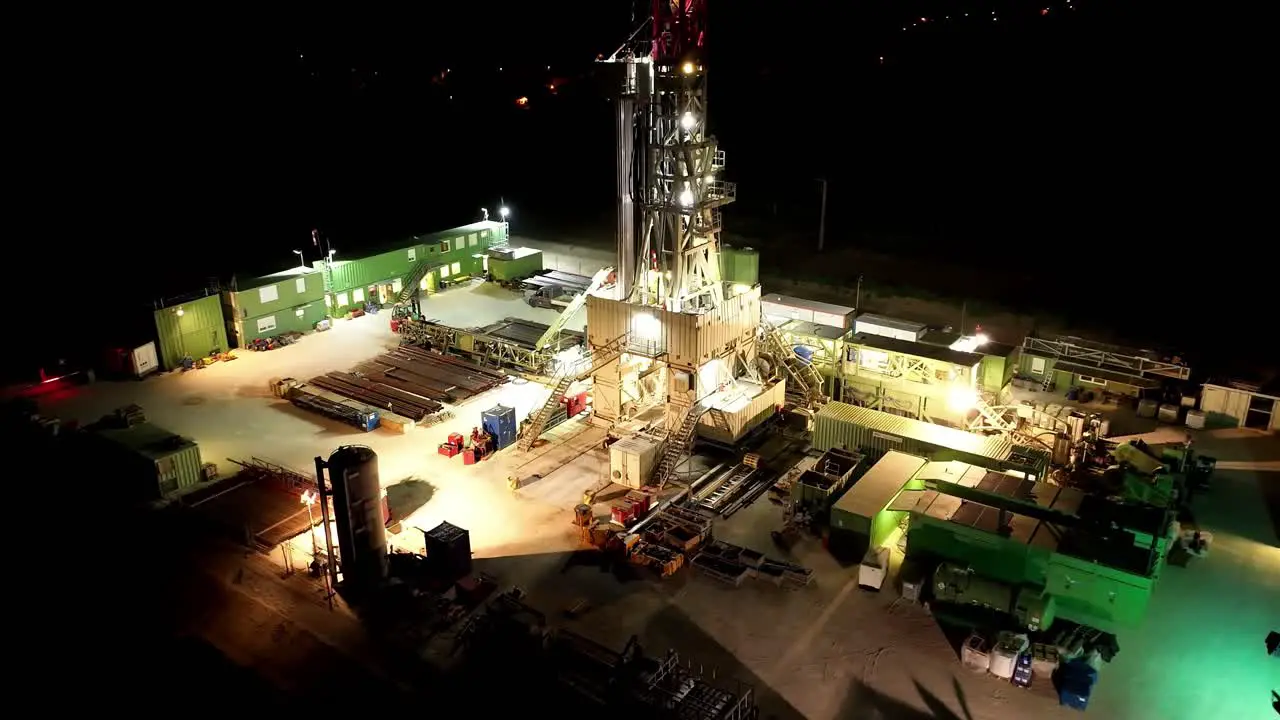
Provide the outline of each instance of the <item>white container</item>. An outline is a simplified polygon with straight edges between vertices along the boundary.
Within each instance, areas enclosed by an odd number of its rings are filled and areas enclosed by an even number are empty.
[[[1001,647],[997,647],[992,652],[990,656],[989,671],[992,675],[1004,680],[1008,680],[1012,678],[1016,664],[1016,655],[1012,653],[1009,649]]]
[[[961,658],[963,666],[978,671],[985,671],[989,669],[991,657],[986,642],[981,636],[974,634],[967,638],[961,650]]]
[[[1204,429],[1206,422],[1206,416],[1203,410],[1191,409],[1186,412],[1185,423],[1187,427],[1195,429]]]
[[[610,446],[610,481],[632,489],[638,489],[644,486],[658,459],[661,443],[642,434],[622,439]]]
[[[869,314],[858,315],[855,320],[854,327],[856,333],[875,335],[913,342],[918,341],[925,334],[927,327],[920,323]]]
[[[1163,404],[1159,406],[1158,417],[1160,422],[1174,423],[1178,422],[1179,414],[1180,410],[1179,406],[1171,404]]]
[[[884,584],[889,566],[890,554],[889,550],[885,548],[870,548],[859,565],[858,576],[858,584],[860,588],[875,591],[879,591]]]
[[[1104,418],[1100,420],[1098,433],[1100,437],[1105,438],[1110,437],[1110,419]]]
[[[1143,418],[1152,418],[1156,417],[1159,405],[1157,401],[1149,399],[1144,399],[1139,401],[1137,408],[1137,416]]]

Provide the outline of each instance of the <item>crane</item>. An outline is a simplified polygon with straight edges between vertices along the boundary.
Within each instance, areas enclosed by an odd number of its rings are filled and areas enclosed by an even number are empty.
[[[555,343],[567,322],[585,305],[587,297],[611,282],[616,276],[613,267],[604,267],[593,276],[589,285],[584,291],[576,295],[544,333],[535,343],[536,350],[541,351]]]

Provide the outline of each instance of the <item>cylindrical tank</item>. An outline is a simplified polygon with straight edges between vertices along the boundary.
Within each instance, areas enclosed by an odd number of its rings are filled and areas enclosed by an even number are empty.
[[[366,446],[343,446],[334,452],[327,461],[332,492],[342,573],[346,582],[358,584],[376,583],[387,575],[387,544],[376,452]]]

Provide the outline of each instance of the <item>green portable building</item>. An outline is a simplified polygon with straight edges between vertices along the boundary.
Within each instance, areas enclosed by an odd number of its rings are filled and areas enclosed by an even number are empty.
[[[183,357],[202,358],[228,349],[226,330],[221,296],[213,291],[184,302],[174,302],[153,311],[159,345],[160,360],[164,368],[171,370],[181,367]]]
[[[488,271],[493,280],[499,282],[509,282],[524,279],[536,274],[543,269],[544,258],[541,251],[530,248],[519,247],[488,251]]]
[[[753,286],[759,283],[759,256],[757,251],[751,248],[737,248],[723,245],[720,250],[721,277],[725,281],[732,283]]]
[[[105,442],[104,460],[108,468],[107,474],[111,479],[123,482],[122,493],[150,499],[167,497],[183,489],[197,484],[202,479],[202,461],[198,444],[188,439],[145,422],[128,427],[90,427],[90,436]]]
[[[405,288],[416,286],[420,292],[437,285],[441,279],[462,275],[480,275],[483,271],[483,254],[489,247],[506,242],[506,228],[503,222],[484,221],[408,239],[400,248],[351,260],[317,261],[313,266],[324,272],[327,296],[324,301],[329,314],[337,318],[370,302],[384,305],[398,301]]]
[[[903,489],[919,489],[911,485],[914,475],[928,462],[925,458],[898,451],[888,451],[830,508],[830,546],[834,554],[850,560],[860,559],[868,547],[879,547],[889,540],[908,513],[892,505],[895,499]]]
[[[223,297],[225,314],[238,347],[245,347],[256,340],[294,332],[309,332],[325,316],[323,272],[311,267],[300,266],[276,273],[237,283],[232,290],[224,292]]]

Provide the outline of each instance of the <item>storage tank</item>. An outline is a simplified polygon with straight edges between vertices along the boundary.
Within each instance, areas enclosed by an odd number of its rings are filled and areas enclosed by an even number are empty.
[[[373,449],[363,446],[343,446],[331,454],[327,462],[337,529],[341,567],[346,583],[375,584],[386,576],[387,562],[387,543],[383,515],[382,494],[379,478],[377,456]]]

